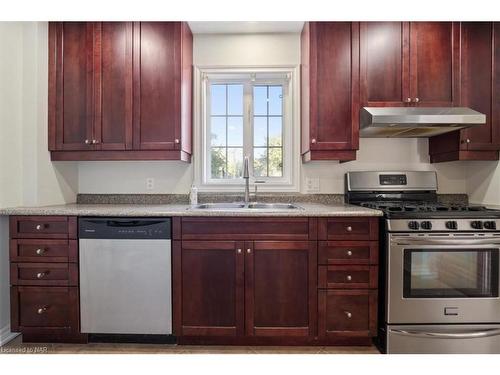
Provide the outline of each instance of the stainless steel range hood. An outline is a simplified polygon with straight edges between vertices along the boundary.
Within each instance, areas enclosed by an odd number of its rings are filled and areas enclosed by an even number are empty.
[[[365,107],[361,110],[360,117],[360,136],[369,138],[392,137],[406,138],[429,137],[463,128],[483,125],[486,121],[486,115],[465,107]]]

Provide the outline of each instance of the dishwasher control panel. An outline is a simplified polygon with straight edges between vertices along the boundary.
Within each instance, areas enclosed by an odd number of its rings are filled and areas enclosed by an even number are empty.
[[[79,238],[100,239],[171,239],[171,218],[137,218],[121,217],[115,218],[89,217],[89,218],[79,218]]]

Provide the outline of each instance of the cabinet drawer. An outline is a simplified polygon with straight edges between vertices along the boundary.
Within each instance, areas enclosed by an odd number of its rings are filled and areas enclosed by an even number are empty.
[[[66,328],[74,330],[78,329],[78,288],[74,287],[31,287],[13,286],[11,289],[11,309],[12,329],[14,332],[21,331],[25,328],[31,328],[35,327],[46,328]]]
[[[10,241],[10,262],[78,262],[78,244],[77,240],[73,240],[23,239],[15,239]]]
[[[10,277],[12,285],[29,285],[52,286],[78,286],[78,265],[75,263],[11,263],[10,268]]]
[[[378,240],[378,218],[365,218],[361,217],[357,218],[350,217],[348,218],[321,218],[318,222],[318,239],[323,240]]]
[[[374,266],[319,266],[318,275],[318,288],[345,289],[354,289],[358,288],[362,289],[375,288],[377,287],[378,267]]]
[[[319,335],[322,337],[347,336],[372,336],[376,335],[376,330],[377,292],[370,290],[320,290],[318,296],[318,321]]]
[[[318,263],[326,265],[331,264],[378,264],[378,242],[372,241],[319,241],[318,250]]]
[[[248,240],[257,239],[278,240],[282,239],[295,240],[309,240],[309,218],[261,218],[235,217],[191,218],[182,218],[182,239],[187,240],[200,240],[204,239],[229,240]]]
[[[70,238],[76,239],[76,217],[56,216],[14,216],[10,218],[10,238],[61,238],[63,239]]]

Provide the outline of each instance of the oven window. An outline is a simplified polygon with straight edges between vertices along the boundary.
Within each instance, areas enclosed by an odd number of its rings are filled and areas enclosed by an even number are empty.
[[[456,298],[479,297],[498,297],[499,249],[480,250],[470,249],[453,250],[419,249],[404,249],[404,279],[403,297],[408,298]]]

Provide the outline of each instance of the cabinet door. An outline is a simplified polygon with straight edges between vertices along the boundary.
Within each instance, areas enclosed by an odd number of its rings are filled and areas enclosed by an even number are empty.
[[[359,24],[348,22],[315,22],[310,24],[311,52],[311,62],[310,113],[310,150],[327,151],[341,151],[358,149],[359,137]]]
[[[97,145],[96,148],[102,150],[126,150],[132,148],[132,22],[102,22],[95,25],[95,75],[97,83],[94,96],[95,100],[95,133],[94,138]]]
[[[251,336],[316,336],[316,319],[317,307],[316,302],[317,268],[316,241],[256,241],[245,243],[245,315],[246,335]]]
[[[409,81],[409,22],[362,22],[360,26],[360,99],[363,106],[405,106],[410,102]]]
[[[60,22],[49,24],[49,150],[90,150],[94,148],[92,144],[93,134],[93,36],[94,24],[83,22]]]
[[[181,24],[177,22],[135,22],[134,27],[134,51],[133,62],[134,75],[133,80],[134,94],[134,130],[133,139],[134,149],[141,150],[173,150],[180,149],[180,125],[181,111],[180,100],[181,64],[180,51]]]
[[[181,304],[180,315],[174,316],[176,330],[175,334],[181,336],[231,336],[244,335],[244,267],[243,242],[225,241],[182,241],[180,254],[174,249],[174,296],[180,296],[180,301],[174,297],[174,304]],[[179,311],[175,306],[174,310]]]
[[[486,115],[486,124],[482,126],[461,130],[461,148],[471,150],[498,150],[500,146],[500,129],[498,116],[494,116],[493,101],[495,90],[494,68],[497,68],[495,62],[500,60],[494,59],[493,53],[500,55],[496,48],[492,48],[495,41],[500,46],[500,42],[492,34],[499,33],[499,27],[490,22],[466,22],[461,24],[461,44],[461,97],[462,105],[469,107]],[[498,94],[494,97],[498,99]],[[498,73],[496,77],[498,82]]]
[[[452,22],[411,22],[410,27],[410,98],[420,106],[441,106],[446,107],[459,105],[459,57],[460,53],[459,42],[459,24]]]

